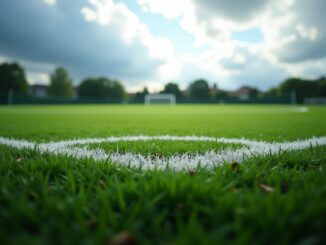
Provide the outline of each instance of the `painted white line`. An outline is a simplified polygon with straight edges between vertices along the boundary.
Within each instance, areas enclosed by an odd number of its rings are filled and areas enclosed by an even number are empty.
[[[309,111],[309,108],[307,107],[300,107],[296,109],[298,110],[297,111],[301,113],[305,113]]]
[[[24,148],[31,149],[32,149],[36,147],[36,144],[25,140],[17,140],[8,138],[0,137],[0,144],[14,147],[20,149]]]
[[[96,161],[106,161],[115,163],[124,166],[138,168],[143,170],[160,169],[172,169],[177,171],[197,168],[199,166],[210,169],[221,164],[228,163],[235,161],[240,162],[254,156],[265,156],[271,154],[276,154],[281,151],[288,151],[304,149],[321,145],[326,145],[326,137],[314,137],[309,139],[290,142],[269,142],[250,140],[242,138],[219,138],[200,136],[172,136],[168,135],[162,136],[146,136],[142,135],[140,136],[108,137],[104,138],[75,139],[71,140],[45,143],[37,144],[37,143],[0,137],[0,144],[6,145],[20,149],[35,149],[43,153],[48,153],[58,155],[69,156],[78,159],[90,158]],[[144,156],[140,154],[115,152],[113,153],[107,153],[102,149],[91,149],[86,145],[97,143],[103,143],[105,142],[112,143],[124,141],[132,141],[136,142],[143,141],[151,141],[149,140],[164,141],[185,141],[218,142],[228,144],[240,144],[244,147],[236,149],[229,148],[216,152],[212,150],[202,154],[196,153],[177,154],[167,157],[162,158],[149,156]]]
[[[218,138],[202,136],[173,136],[169,135],[157,136],[150,136],[141,135],[137,136],[129,136],[115,137],[115,136],[104,138],[95,138],[77,139],[60,141],[56,142],[52,142],[41,144],[45,146],[60,147],[75,145],[84,145],[98,143],[103,143],[128,142],[149,141],[153,140],[158,141],[185,141],[208,142],[213,142],[231,144],[239,144],[246,145],[250,146],[264,143],[265,142],[245,139],[243,138]]]

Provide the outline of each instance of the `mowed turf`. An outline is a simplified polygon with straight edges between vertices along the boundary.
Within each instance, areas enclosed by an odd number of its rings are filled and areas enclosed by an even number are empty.
[[[164,244],[247,243],[270,244],[288,243],[319,244],[325,243],[326,217],[326,147],[322,146],[294,152],[281,152],[276,155],[251,158],[240,164],[228,164],[209,171],[204,169],[189,172],[155,171],[146,172],[117,166],[106,161],[94,163],[91,159],[77,160],[69,157],[41,154],[35,150],[20,150],[0,145],[0,244],[59,244],[63,243],[102,244],[127,241],[142,244]],[[292,106],[248,105],[135,106],[131,105],[110,106],[106,105],[66,106],[0,106],[0,136],[41,142],[56,141],[66,139],[132,135],[188,135],[244,138],[272,141],[288,141],[326,135],[326,107],[309,107],[307,112],[301,108]],[[213,144],[166,142],[161,144],[157,142],[120,143],[120,149],[143,154],[161,151],[165,154],[184,153],[189,146],[189,152],[215,148]],[[102,145],[105,150],[117,151],[115,147],[106,144]]]
[[[294,140],[300,138],[307,138],[326,134],[326,107],[308,107],[308,112],[300,112],[301,107],[266,105],[250,106],[240,105],[205,105],[171,106],[144,106],[126,105],[110,106],[106,105],[72,106],[0,106],[0,135],[9,137],[22,138],[40,141],[45,140],[58,140],[76,138],[133,135],[199,135],[219,137],[243,137],[262,140],[275,141]]]

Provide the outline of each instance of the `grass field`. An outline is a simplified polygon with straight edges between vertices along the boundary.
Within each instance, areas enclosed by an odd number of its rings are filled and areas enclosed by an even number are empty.
[[[57,155],[33,149],[20,149],[0,143],[0,244],[121,244],[125,242],[143,244],[203,244],[232,243],[283,244],[288,243],[311,244],[326,244],[326,145],[320,145],[294,151],[280,149],[276,154],[259,155],[246,158],[242,163],[231,162],[209,169],[203,168],[175,171],[169,169],[148,171],[118,165],[107,160],[95,161],[91,158],[78,159],[69,155]],[[64,106],[0,106],[0,137],[23,140],[39,144],[64,140],[118,136],[156,135],[221,137],[271,142],[288,142],[316,137],[326,136],[326,107],[307,107],[264,105],[190,105],[184,106],[88,105]],[[171,141],[150,140],[138,142],[106,142],[89,144],[88,149],[100,148],[107,153],[114,152],[138,154],[154,158],[163,158],[181,154],[202,154],[207,151],[219,152],[227,149],[236,150],[242,147],[241,143],[229,144],[214,142]]]

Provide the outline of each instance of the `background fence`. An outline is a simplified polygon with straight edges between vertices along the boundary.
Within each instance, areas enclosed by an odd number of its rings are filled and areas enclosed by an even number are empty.
[[[9,91],[0,91],[0,104],[144,104],[144,99],[129,98],[121,99],[90,98],[81,98],[77,97],[73,98],[55,97],[35,97],[35,96],[19,94],[14,92],[10,93]],[[254,98],[242,99],[234,97],[235,98],[208,98],[204,99],[184,98],[176,99],[176,104],[191,104],[195,103],[204,104],[265,104],[289,104],[293,103],[292,99],[290,94],[286,96],[274,97]]]

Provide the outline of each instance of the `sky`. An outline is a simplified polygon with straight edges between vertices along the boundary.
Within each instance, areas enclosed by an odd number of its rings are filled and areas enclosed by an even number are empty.
[[[121,80],[129,92],[137,91],[147,86],[151,92],[160,91],[167,82],[176,82],[183,90],[194,80],[204,78],[212,85],[216,83],[219,88],[233,90],[244,85],[256,87],[264,91],[275,86],[288,77],[299,77],[315,79],[326,75],[326,29],[325,0],[156,0],[9,0],[1,0],[0,5],[0,63],[18,61],[25,69],[29,84],[49,84],[49,76],[57,66],[64,66],[68,70],[76,86],[87,77],[98,77],[103,76]]]

